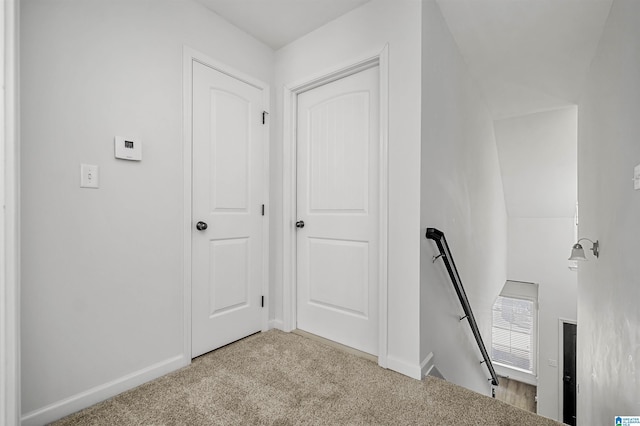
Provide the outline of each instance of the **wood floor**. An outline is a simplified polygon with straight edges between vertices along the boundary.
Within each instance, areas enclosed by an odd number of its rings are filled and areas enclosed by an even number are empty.
[[[537,391],[535,386],[501,377],[499,380],[499,385],[496,389],[496,399],[525,410],[535,413],[537,412],[536,401],[536,395]]]

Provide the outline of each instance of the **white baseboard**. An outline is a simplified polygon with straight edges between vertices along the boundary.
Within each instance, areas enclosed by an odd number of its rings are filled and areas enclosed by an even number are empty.
[[[421,377],[424,377],[430,374],[433,369],[435,368],[433,351],[432,353],[431,351],[420,364],[421,372]]]
[[[118,394],[169,373],[190,364],[191,360],[187,357],[183,355],[178,355],[150,366],[138,371],[80,393],[56,402],[23,415],[21,422],[21,426],[40,426],[54,421],[114,396]]]
[[[387,355],[387,368],[412,378],[420,380],[422,379],[422,370],[421,365],[411,364],[403,360],[401,360],[390,355]]]
[[[282,320],[274,319],[270,320],[269,319],[268,328],[271,329],[276,329],[284,331],[284,324]]]

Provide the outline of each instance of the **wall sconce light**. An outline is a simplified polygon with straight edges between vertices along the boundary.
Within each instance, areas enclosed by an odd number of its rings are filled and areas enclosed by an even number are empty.
[[[587,259],[585,255],[584,249],[580,243],[581,240],[586,240],[592,243],[592,248],[590,248],[597,259],[599,256],[599,241],[597,240],[594,242],[587,238],[581,238],[573,245],[571,253],[569,260],[579,260],[586,261]]]

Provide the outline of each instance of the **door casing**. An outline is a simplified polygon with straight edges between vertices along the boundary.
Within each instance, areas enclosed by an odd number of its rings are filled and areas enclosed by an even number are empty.
[[[564,383],[563,379],[564,373],[564,359],[563,355],[564,347],[563,340],[564,332],[564,328],[563,326],[565,323],[577,325],[577,321],[575,320],[563,318],[559,318],[559,330],[558,337],[559,335],[558,346],[558,414],[558,418],[561,423],[563,418],[564,412],[563,413],[564,405]],[[577,357],[577,351],[576,354]]]
[[[192,238],[193,234],[192,203],[192,72],[193,62],[198,62],[250,85],[262,90],[264,110],[268,112],[270,103],[269,86],[264,82],[221,63],[198,51],[185,46],[183,53],[183,150],[184,186],[183,229],[183,257],[184,330],[183,355],[189,362],[192,358],[191,340],[192,314],[191,302],[192,294]],[[262,191],[265,207],[262,250],[262,271],[263,277],[269,277],[269,260],[268,256],[269,238],[269,212],[267,195],[269,187],[269,121],[267,117],[262,128],[263,133],[262,138],[264,144],[263,157],[263,184]],[[262,292],[265,297],[265,304],[262,314],[262,331],[266,331],[268,327],[268,279],[263,279]]]
[[[330,71],[319,74],[285,86],[283,96],[283,112],[284,116],[283,133],[283,276],[283,331],[293,331],[296,327],[297,310],[296,255],[297,250],[295,226],[296,216],[297,148],[296,126],[297,120],[297,95],[303,92],[375,66],[379,66],[380,102],[379,108],[380,126],[379,152],[380,156],[379,185],[380,196],[379,203],[379,261],[378,272],[379,276],[378,337],[378,365],[387,368],[387,335],[388,239],[388,74],[388,48],[386,44],[381,51],[349,62]]]
[[[4,172],[0,179],[0,198],[4,205],[4,210],[0,215],[1,236],[0,241],[0,266],[0,323],[0,424],[20,424],[21,414],[20,333],[20,164],[20,135],[19,60],[19,12],[20,6],[18,1],[5,1],[0,7],[0,21],[5,25],[0,40],[4,53],[0,65],[3,69],[2,83],[5,88],[0,99],[2,103],[1,113],[0,159]]]

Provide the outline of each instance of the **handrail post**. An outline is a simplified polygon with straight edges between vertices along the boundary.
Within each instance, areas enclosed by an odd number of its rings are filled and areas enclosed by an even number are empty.
[[[475,319],[463,285],[443,232],[435,228],[427,228],[426,233],[426,238],[435,241],[440,253],[440,256],[434,256],[433,262],[438,258],[442,258],[464,311],[465,316],[460,318],[461,322],[465,317],[468,321],[478,346],[483,357],[481,364],[485,363],[491,376],[491,381],[494,386],[498,386],[499,382],[498,378],[483,341]]]

